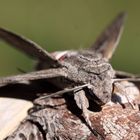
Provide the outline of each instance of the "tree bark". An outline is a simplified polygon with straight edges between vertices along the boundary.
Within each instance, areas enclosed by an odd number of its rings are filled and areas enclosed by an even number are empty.
[[[36,100],[35,102],[40,105],[45,107],[44,108],[36,110],[27,116],[27,118],[21,123],[16,131],[11,135],[6,138],[6,140],[21,140],[19,139],[26,140],[104,140],[102,139],[109,140],[140,140],[140,113],[139,108],[132,108],[131,103],[126,103],[118,104],[111,102],[105,105],[101,108],[97,108],[97,106],[92,107],[94,108],[89,108],[89,118],[91,122],[91,127],[88,125],[82,116],[82,112],[77,106],[72,96],[64,97],[62,98],[57,97],[41,100]],[[135,84],[131,92],[136,94],[135,88]],[[133,102],[139,101],[139,96]],[[130,89],[126,89],[129,91],[130,93]]]

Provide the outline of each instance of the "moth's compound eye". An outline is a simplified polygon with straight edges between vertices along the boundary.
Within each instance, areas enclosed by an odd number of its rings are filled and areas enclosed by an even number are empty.
[[[58,60],[63,60],[66,56],[67,58],[67,55],[69,51],[55,51],[57,52],[53,52],[52,55]]]

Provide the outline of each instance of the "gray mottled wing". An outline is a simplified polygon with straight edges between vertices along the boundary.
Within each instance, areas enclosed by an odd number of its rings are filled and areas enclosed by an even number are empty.
[[[42,48],[37,44],[30,40],[25,38],[26,37],[20,36],[14,33],[3,28],[0,28],[0,39],[2,39],[9,44],[13,46],[13,47],[22,51],[28,55],[35,58],[40,60],[41,61],[45,62],[46,60],[46,64],[50,67],[56,67],[60,65],[58,61],[50,55],[47,51]]]
[[[110,59],[112,56],[118,44],[123,30],[123,26],[126,15],[125,13],[120,13],[113,21],[101,34],[97,39],[95,43],[90,47],[90,49],[98,53],[101,53],[105,58]]]
[[[0,78],[0,87],[12,84],[29,83],[27,82],[36,80],[45,79],[52,78],[61,77],[65,77],[66,79],[67,75],[67,74],[65,70],[60,68],[56,68],[58,69],[51,69],[43,70],[32,72],[25,74],[18,75],[14,76],[4,77],[5,78]]]

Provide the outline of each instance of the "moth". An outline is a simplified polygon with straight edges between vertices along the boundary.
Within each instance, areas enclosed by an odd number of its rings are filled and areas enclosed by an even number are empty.
[[[23,74],[13,76],[0,78],[0,87],[3,87],[9,85],[24,83],[28,83],[32,82],[36,80],[44,79],[57,87],[58,87],[62,90],[44,97],[46,98],[51,97],[58,95],[62,95],[67,93],[71,91],[74,95],[75,100],[79,108],[83,110],[83,114],[88,118],[86,114],[86,111],[89,106],[88,100],[90,100],[101,106],[101,105],[105,104],[111,100],[113,90],[116,82],[124,78],[130,80],[135,80],[135,75],[124,72],[114,70],[109,62],[115,50],[118,45],[123,29],[126,15],[125,13],[120,13],[113,21],[101,34],[97,39],[94,44],[90,47],[86,49],[76,51],[72,50],[57,52],[51,54],[32,41],[16,34],[3,28],[0,28],[0,39],[5,41],[13,47],[38,60],[38,64],[36,67],[36,71],[31,72]]]

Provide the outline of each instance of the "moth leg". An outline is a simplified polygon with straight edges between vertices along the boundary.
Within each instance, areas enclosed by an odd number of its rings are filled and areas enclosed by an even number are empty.
[[[61,106],[59,105],[55,105],[53,106],[44,104],[42,105],[38,103],[42,100],[45,100],[49,98],[59,96],[57,95],[62,95],[66,93],[72,92],[76,92],[83,89],[84,88],[88,86],[88,84],[85,84],[77,87],[76,87],[68,89],[65,89],[57,92],[42,96],[38,98],[34,101],[34,107],[29,110],[29,114],[32,114],[34,112],[47,108],[47,107],[57,109],[57,106]],[[40,95],[43,94],[42,92]],[[62,103],[61,105],[63,105]]]
[[[38,103],[34,102],[34,106],[28,110],[28,114],[31,115],[35,112],[48,108],[59,109],[57,107],[61,105],[54,105],[55,106],[51,105],[45,104],[42,105]],[[60,104],[62,105],[64,104]]]
[[[74,98],[78,107],[82,110],[83,116],[88,125],[91,127],[91,123],[89,119],[89,113],[87,108],[89,107],[89,103],[87,98],[85,94],[85,91],[83,90],[79,90],[81,91],[77,91],[74,95]]]
[[[78,107],[82,110],[83,114],[83,116],[89,126],[91,126],[91,123],[89,119],[88,110],[87,108],[89,107],[89,103],[87,98],[85,94],[85,91],[82,89],[89,86],[89,84],[86,84],[76,87],[68,89],[65,89],[51,94],[43,96],[37,99],[42,100],[53,97],[60,95],[64,95],[62,94],[73,92],[74,94],[74,98]]]
[[[86,98],[85,91],[84,90],[80,90],[78,91],[74,94],[74,98],[78,107],[82,110],[82,114],[84,119],[85,119],[87,127],[89,128],[92,133],[98,137],[98,139],[104,139],[104,138],[101,133],[97,131],[96,128],[93,128],[91,122],[89,118],[89,110],[87,108],[89,107],[89,103],[87,97]]]
[[[41,105],[37,103],[34,103],[34,106],[28,110],[28,114],[30,115],[34,114],[33,113],[46,108],[48,106]]]
[[[76,92],[83,89],[84,88],[89,86],[89,84],[86,84],[72,88],[65,88],[65,89],[51,94],[47,95],[45,95],[39,98],[40,100],[52,97],[59,95],[62,95],[66,93],[73,92],[75,93]]]
[[[139,90],[133,85],[134,84],[126,81],[122,81],[125,83],[115,82],[114,84],[113,99],[115,101],[124,106],[128,103],[133,109],[137,109],[136,98],[138,95],[139,97]]]

